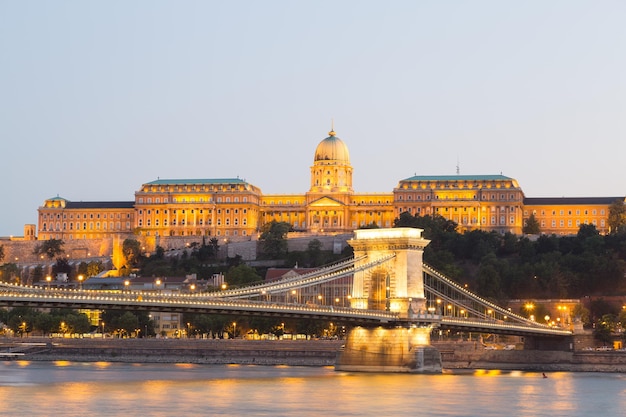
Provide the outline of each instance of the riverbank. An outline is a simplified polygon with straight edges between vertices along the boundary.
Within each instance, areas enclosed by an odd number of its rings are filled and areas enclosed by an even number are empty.
[[[342,340],[283,340],[269,341],[265,340],[175,339],[63,339],[30,338],[26,339],[0,339],[0,360],[59,361],[94,362],[165,363],[281,365],[300,366],[334,366],[337,353],[343,345]],[[626,372],[626,352],[611,351],[605,352],[583,351],[572,352],[521,350],[485,350],[472,343],[441,344],[433,343],[441,351],[443,368],[452,371],[485,369],[534,371],[547,372],[556,371],[579,372]]]
[[[218,339],[46,339],[33,339],[28,342],[0,341],[0,355],[4,352],[12,354],[24,354],[11,357],[34,361],[54,361],[59,360],[92,362],[97,361],[150,363],[240,364],[311,366],[334,366],[336,355],[343,342],[335,340],[282,340],[270,341],[266,340]]]

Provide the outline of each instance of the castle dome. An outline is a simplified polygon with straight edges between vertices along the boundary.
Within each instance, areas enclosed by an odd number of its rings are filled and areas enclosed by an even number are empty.
[[[330,161],[339,162],[348,165],[350,164],[348,148],[342,140],[336,136],[335,132],[331,130],[328,137],[320,142],[316,149],[315,154],[314,162],[323,161]]]

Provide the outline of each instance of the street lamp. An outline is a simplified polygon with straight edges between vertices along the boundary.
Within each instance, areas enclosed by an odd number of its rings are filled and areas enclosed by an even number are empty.
[[[235,322],[231,323],[233,324],[233,339],[237,338],[236,337],[236,327],[237,323]]]
[[[48,290],[50,290],[51,280],[52,282],[52,277],[49,275],[46,276],[47,286]]]
[[[84,279],[84,277],[82,274],[78,276],[79,285],[79,289],[83,290],[82,289],[82,283]]]
[[[125,292],[126,291],[128,291],[130,283],[130,281],[129,280],[125,280],[124,283]]]

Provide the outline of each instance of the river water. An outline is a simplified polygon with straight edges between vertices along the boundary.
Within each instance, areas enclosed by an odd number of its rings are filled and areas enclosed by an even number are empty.
[[[626,375],[593,373],[548,373],[545,379],[541,373],[488,371],[435,375],[377,374],[335,372],[332,368],[273,366],[154,364],[8,361],[0,363],[0,416],[143,416],[377,416],[468,416],[475,417],[529,416],[623,416],[626,411]]]

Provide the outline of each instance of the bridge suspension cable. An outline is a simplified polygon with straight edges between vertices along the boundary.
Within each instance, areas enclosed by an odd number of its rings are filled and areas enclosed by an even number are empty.
[[[365,259],[366,257],[355,258],[330,267],[317,270],[310,273],[299,276],[253,286],[219,292],[208,293],[204,296],[210,297],[227,298],[247,298],[272,294],[281,293],[286,291],[320,284],[335,280],[377,266],[394,258],[395,254],[389,255],[355,267],[355,263]]]
[[[443,317],[469,318],[471,317],[481,319],[485,321],[513,322],[527,326],[542,328],[549,328],[549,326],[533,321],[515,313],[510,310],[495,304],[469,291],[460,285],[435,270],[427,264],[423,264],[424,278],[424,285],[427,298],[427,302],[432,308],[436,308]]]

